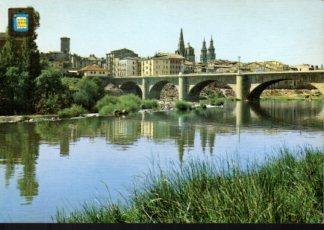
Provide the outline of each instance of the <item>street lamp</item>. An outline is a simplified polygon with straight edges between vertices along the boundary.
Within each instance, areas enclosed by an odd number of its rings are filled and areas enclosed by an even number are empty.
[[[238,56],[238,74],[240,74],[240,62],[241,56]]]

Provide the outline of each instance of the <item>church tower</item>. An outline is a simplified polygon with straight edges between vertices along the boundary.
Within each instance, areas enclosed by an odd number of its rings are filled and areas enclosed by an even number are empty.
[[[190,61],[191,62],[195,62],[195,57],[194,48],[190,46],[190,44],[189,42],[185,50],[185,56],[186,60]]]
[[[209,62],[215,60],[216,56],[215,53],[215,49],[213,44],[213,40],[211,36],[210,45],[208,49],[207,60]]]
[[[176,53],[183,56],[184,57],[185,57],[186,51],[185,52],[185,47],[183,35],[183,31],[182,28],[181,28],[179,40],[178,47],[178,51],[177,49]]]
[[[207,51],[205,39],[203,41],[202,50],[201,48],[200,62],[205,63],[207,63]]]

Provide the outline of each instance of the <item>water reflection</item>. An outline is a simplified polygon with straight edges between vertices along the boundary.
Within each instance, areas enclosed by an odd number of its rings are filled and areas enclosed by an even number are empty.
[[[22,173],[17,178],[17,187],[27,203],[31,203],[34,197],[38,195],[39,186],[35,172],[40,144],[59,146],[60,157],[68,156],[70,152],[70,145],[84,137],[95,141],[95,138],[105,138],[106,144],[111,145],[120,150],[126,150],[142,139],[148,139],[157,144],[173,140],[177,146],[179,162],[183,161],[186,149],[194,149],[195,138],[199,137],[200,141],[201,153],[213,155],[215,147],[216,136],[220,133],[236,133],[247,127],[251,129],[269,129],[276,127],[283,129],[312,129],[323,130],[323,106],[321,102],[280,102],[266,101],[259,104],[252,104],[239,101],[225,104],[224,108],[218,108],[182,114],[171,112],[166,113],[162,112],[151,114],[140,114],[125,118],[95,118],[54,122],[43,122],[35,124],[24,123],[14,124],[0,124],[0,166],[4,165],[4,186],[8,187],[17,167],[22,167]]]
[[[36,180],[35,169],[36,161],[38,156],[40,140],[40,135],[36,131],[34,125],[26,124],[18,124],[14,125],[6,124],[1,125],[0,142],[0,162],[6,165],[5,170],[5,186],[9,185],[10,178],[14,175],[15,171],[16,165],[22,165],[23,169],[22,174],[17,181],[21,196],[25,197],[27,203],[31,202],[34,196],[38,195],[38,184]]]

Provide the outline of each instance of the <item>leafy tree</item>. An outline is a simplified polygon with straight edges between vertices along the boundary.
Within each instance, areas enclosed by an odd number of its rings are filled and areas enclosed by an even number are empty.
[[[11,85],[7,85],[11,83],[7,81],[6,77],[6,73],[8,68],[16,65],[17,63],[17,54],[14,43],[13,38],[9,36],[7,36],[6,42],[1,50],[0,55],[0,114],[6,113],[6,114],[10,113],[11,107],[10,103],[10,99],[8,97],[8,93],[7,91],[11,89]]]
[[[77,89],[73,96],[75,103],[76,103],[83,106],[84,107],[89,110],[92,110],[97,100],[102,97],[103,93],[103,88],[99,85],[97,81],[84,77],[79,81],[77,85]]]
[[[25,102],[26,94],[26,90],[28,87],[28,73],[26,72],[22,72],[16,67],[8,67],[4,77],[4,83],[6,86],[4,94],[4,96],[7,100],[6,111],[3,112],[9,113],[13,113],[15,114],[24,112],[27,106]]]
[[[30,113],[34,112],[35,99],[34,95],[35,89],[35,80],[41,72],[40,55],[35,41],[37,37],[36,29],[39,27],[39,13],[34,10],[34,30],[32,35],[23,39],[23,41],[20,45],[17,40],[9,36],[7,37],[6,42],[0,53],[0,113]],[[14,109],[13,106],[17,106]],[[4,104],[6,108],[3,107]]]
[[[72,96],[67,86],[63,85],[62,80],[62,73],[50,70],[44,70],[40,76],[36,78],[35,83],[36,81],[36,105],[35,105],[37,113],[55,113],[61,109],[70,106],[72,100]]]
[[[41,73],[41,69],[40,56],[36,42],[37,36],[36,30],[39,26],[39,20],[40,18],[39,13],[34,10],[34,31],[32,35],[32,36],[24,38],[23,42],[21,46],[21,56],[20,67],[21,71],[27,71],[29,76],[28,81],[28,87],[26,93],[27,94],[26,103],[28,105],[26,108],[26,112],[34,112],[35,99],[34,95],[35,89],[35,80]]]
[[[18,62],[17,61],[17,48],[12,37],[8,35],[7,36],[6,41],[2,49],[1,48],[0,59],[0,66],[2,70],[9,67],[17,66]]]

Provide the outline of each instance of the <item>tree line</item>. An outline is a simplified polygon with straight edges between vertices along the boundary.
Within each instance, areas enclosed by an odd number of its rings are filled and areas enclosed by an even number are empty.
[[[6,37],[6,41],[0,52],[0,115],[33,114],[52,114],[57,112],[74,104],[82,106],[87,110],[92,111],[97,100],[103,96],[103,88],[98,80],[85,78],[75,81],[63,80],[66,78],[62,72],[52,69],[41,60],[39,51],[36,43],[37,35],[36,31],[40,24],[40,16],[38,12],[34,11],[34,17],[35,27],[32,36],[26,37],[20,39],[12,37],[7,33]]]

